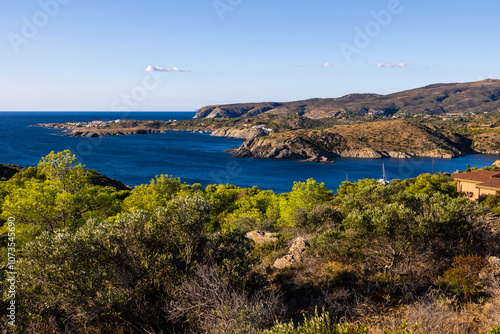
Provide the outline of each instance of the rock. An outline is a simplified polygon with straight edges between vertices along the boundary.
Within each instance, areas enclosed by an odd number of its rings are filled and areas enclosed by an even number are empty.
[[[495,166],[496,167],[500,167],[500,160],[495,161],[492,165],[492,167]]]
[[[488,259],[489,266],[492,268],[493,273],[495,276],[500,275],[500,258],[492,256]]]
[[[364,148],[362,149],[358,149],[348,150],[341,153],[342,158],[343,157],[358,158],[382,158],[385,156],[380,152],[370,148]]]
[[[125,185],[121,182],[117,180],[104,175],[100,174],[95,171],[92,170],[90,175],[90,180],[89,180],[91,184],[100,186],[105,187],[112,187],[118,190],[131,190],[132,187],[130,186]]]
[[[248,128],[238,129],[227,127],[216,129],[216,130],[212,132],[211,136],[223,137],[243,139],[250,139],[267,135],[268,133],[264,129],[258,128]]]
[[[304,254],[309,247],[310,246],[306,239],[301,237],[295,239],[290,248],[288,254],[278,259],[274,262],[273,267],[280,269],[287,268],[302,262]]]
[[[302,237],[296,238],[289,250],[289,253],[298,258],[302,258],[302,257],[305,252],[309,247],[310,246],[306,239]]]
[[[494,280],[496,277],[500,277],[500,258],[494,256],[490,256],[488,259],[488,265],[482,269],[478,276],[478,278],[482,281]]]
[[[396,158],[401,159],[412,158],[412,155],[404,152],[392,151],[390,151],[386,154],[391,158]]]
[[[335,163],[335,162],[324,156],[314,156],[312,157],[304,160],[302,161],[309,162],[320,163],[324,164],[331,163]]]
[[[27,169],[18,165],[10,164],[8,165],[4,164],[0,164],[0,181],[6,181],[13,177],[16,174],[25,170]]]
[[[299,259],[295,259],[292,255],[288,254],[283,257],[276,260],[273,265],[274,268],[281,269],[290,267],[300,262],[300,260]]]
[[[273,237],[273,233],[270,232],[260,231],[255,230],[250,232],[246,233],[246,237],[251,240],[256,244],[260,246],[270,243],[279,241],[276,237]]]

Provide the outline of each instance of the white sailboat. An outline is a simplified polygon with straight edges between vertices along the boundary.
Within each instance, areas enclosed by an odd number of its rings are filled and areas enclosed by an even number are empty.
[[[383,163],[383,178],[382,178],[377,181],[383,184],[387,184],[390,182],[387,179],[385,168],[385,166]]]

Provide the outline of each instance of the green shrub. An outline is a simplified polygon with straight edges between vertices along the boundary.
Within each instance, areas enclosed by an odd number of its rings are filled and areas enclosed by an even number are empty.
[[[405,319],[403,324],[400,325],[399,329],[396,329],[392,331],[388,328],[384,329],[384,334],[415,334],[419,332],[418,330],[419,328],[418,323],[416,323],[409,328],[408,320],[406,319]]]
[[[498,327],[492,327],[491,331],[486,334],[500,334],[500,328]]]
[[[345,323],[337,324],[332,323],[329,313],[324,311],[320,315],[316,307],[314,315],[308,318],[308,317],[304,315],[304,322],[296,327],[293,321],[286,323],[277,322],[274,327],[263,332],[265,334],[368,334],[368,328],[362,325]]]

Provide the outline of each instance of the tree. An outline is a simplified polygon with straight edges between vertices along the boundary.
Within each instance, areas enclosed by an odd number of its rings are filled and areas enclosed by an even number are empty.
[[[52,152],[46,156],[42,158],[38,165],[39,170],[44,174],[45,174],[50,182],[61,191],[73,194],[77,192],[88,183],[88,178],[89,174],[87,170],[85,170],[83,165],[76,163],[76,156],[68,150],[56,153]]]
[[[236,208],[234,211],[227,213],[223,219],[222,226],[222,230],[230,230],[239,229],[246,232],[255,229],[272,229],[276,222],[277,216],[279,210],[273,210],[278,199],[278,198],[273,191],[254,190],[246,193],[244,196],[239,196],[239,199],[235,203]]]
[[[296,222],[295,215],[297,211],[301,210],[307,213],[311,211],[316,206],[331,200],[333,192],[327,189],[323,183],[319,183],[312,179],[309,179],[305,182],[295,182],[291,192],[280,197],[280,216],[278,220],[278,223],[283,226],[294,226]]]
[[[106,218],[117,214],[121,209],[120,205],[123,199],[128,195],[128,191],[118,192],[113,188],[90,185],[88,173],[81,164],[76,164],[76,157],[67,150],[57,153],[52,152],[41,160],[36,168],[32,167],[8,180],[3,188],[5,196],[1,202],[2,206],[1,216],[5,219],[9,217],[15,217],[19,223],[43,226],[52,231],[59,227],[75,226],[80,225],[89,217],[95,217]]]
[[[174,178],[173,176],[165,175],[160,175],[151,180],[149,184],[137,186],[128,198],[124,200],[123,207],[125,211],[144,210],[153,211],[158,207],[162,206],[165,207],[170,200],[177,196],[190,194],[201,193],[201,187],[198,183],[192,186],[186,185],[181,183],[180,178]]]
[[[450,197],[456,198],[462,195],[457,191],[456,182],[450,182],[450,178],[438,175],[432,175],[428,173],[420,174],[417,178],[410,180],[404,181],[404,184],[407,185],[406,192],[412,195],[415,195],[421,193],[430,195],[438,193],[441,193]]]

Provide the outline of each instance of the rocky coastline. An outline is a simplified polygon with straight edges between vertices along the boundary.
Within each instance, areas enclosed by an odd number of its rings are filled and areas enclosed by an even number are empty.
[[[280,159],[297,159],[315,162],[330,162],[335,158],[343,157],[356,158],[393,158],[404,159],[416,157],[453,158],[474,152],[470,148],[471,143],[467,139],[439,128],[411,123],[403,121],[386,121],[367,124],[358,124],[351,126],[339,126],[323,130],[297,130],[261,137],[256,137],[248,140],[239,147],[227,151],[238,157],[246,157]]]
[[[76,126],[71,123],[54,123],[33,125],[62,130],[65,135],[76,137],[101,137],[123,135],[162,133],[169,131],[186,131],[209,132],[213,136],[243,139],[246,141],[242,145],[228,150],[233,156],[272,159],[292,159],[323,163],[333,163],[335,158],[367,158],[371,159],[386,158],[406,159],[415,157],[452,158],[472,153],[494,154],[498,152],[487,150],[472,150],[472,140],[435,126],[417,124],[400,120],[396,120],[333,126],[325,129],[300,129],[275,131],[262,125],[253,125],[242,122],[232,125],[223,125],[226,123],[190,123],[159,121],[131,121],[109,127],[88,127]]]

